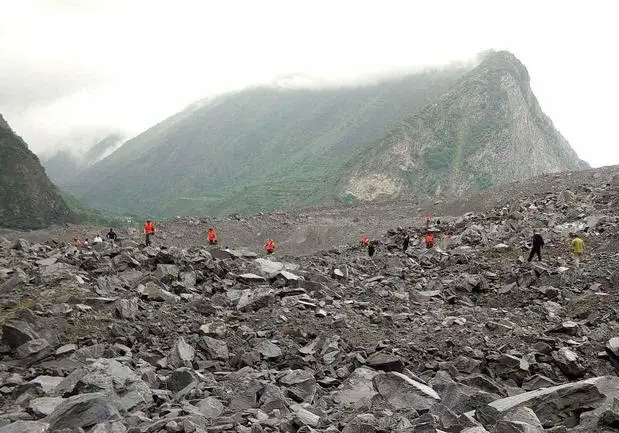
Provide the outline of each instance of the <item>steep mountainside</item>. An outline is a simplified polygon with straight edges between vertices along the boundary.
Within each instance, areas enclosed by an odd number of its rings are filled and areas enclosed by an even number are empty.
[[[74,216],[55,187],[48,178],[37,157],[28,148],[24,141],[14,133],[0,114],[0,226],[25,229],[44,227],[53,223],[59,223],[73,220]]]
[[[580,160],[567,141],[554,127],[551,121],[542,111],[530,87],[528,72],[519,60],[508,52],[493,52],[476,68],[436,101],[404,121],[387,136],[350,164],[351,174],[343,179],[343,192],[359,199],[368,200],[405,193],[432,195],[442,193],[459,195],[466,190],[485,188],[495,184],[527,179],[540,174],[582,169],[589,166]]]
[[[370,86],[319,90],[258,88],[227,95],[195,105],[129,141],[109,157],[82,173],[68,188],[77,198],[94,207],[161,217],[189,214],[244,213],[325,203],[333,200],[366,199],[404,194],[458,193],[551,172],[580,169],[581,164],[577,156],[541,110],[530,88],[527,69],[512,54],[505,52],[487,52],[477,66],[424,73],[386,81]]]
[[[113,133],[102,137],[94,138],[90,137],[79,140],[76,147],[80,146],[84,148],[79,151],[63,149],[51,155],[41,156],[41,161],[49,178],[57,185],[62,188],[66,185],[71,183],[82,171],[99,161],[119,147],[123,139],[122,135],[118,133]]]
[[[196,104],[185,111],[168,119],[128,142],[110,156],[82,174],[68,189],[80,199],[93,206],[160,216],[194,213],[230,213],[295,207],[299,205],[321,203],[334,197],[334,189],[341,175],[340,169],[350,157],[366,145],[381,138],[408,114],[416,112],[450,88],[468,69],[454,69],[428,72],[385,81],[373,85],[319,90],[268,88],[256,88],[220,97],[206,103]]]

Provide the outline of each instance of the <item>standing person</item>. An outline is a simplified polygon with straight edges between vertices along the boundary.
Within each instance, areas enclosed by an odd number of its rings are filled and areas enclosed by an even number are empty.
[[[217,239],[216,235],[215,230],[214,228],[209,228],[208,231],[208,243],[211,245],[216,245],[217,243]]]
[[[74,246],[78,248],[79,249],[81,249],[82,245],[82,243],[80,239],[78,238],[74,238]]]
[[[151,220],[147,220],[144,227],[145,241],[146,246],[150,246],[151,242],[150,237],[154,235],[155,233],[155,229],[154,225]]]
[[[532,240],[532,246],[530,254],[528,258],[528,262],[532,262],[531,261],[536,254],[538,257],[538,261],[541,261],[541,250],[544,245],[544,241],[541,235],[538,231],[535,231]]]
[[[410,235],[405,231],[403,234],[403,244],[402,249],[403,247],[403,252],[406,252],[408,248],[410,241]]]
[[[106,239],[114,241],[116,241],[117,237],[118,237],[113,228],[110,228],[110,230],[106,235]]]
[[[275,249],[275,244],[273,240],[269,239],[267,239],[267,240],[265,243],[265,248],[268,256],[274,253]]]
[[[575,267],[579,269],[580,259],[584,251],[584,242],[576,233],[571,233],[572,240],[571,244],[572,248],[574,263]]]
[[[429,231],[428,231],[425,236],[424,238],[427,250],[433,248],[434,244],[434,236],[433,232]]]
[[[375,241],[369,241],[367,245],[368,245],[368,256],[372,258],[375,252]]]

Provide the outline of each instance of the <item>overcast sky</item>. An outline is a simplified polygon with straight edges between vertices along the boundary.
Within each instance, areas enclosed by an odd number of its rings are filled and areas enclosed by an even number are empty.
[[[41,153],[55,146],[61,138],[85,131],[121,130],[132,136],[201,98],[258,83],[272,82],[275,77],[296,73],[338,82],[360,80],[370,74],[388,73],[472,58],[479,52],[490,48],[510,50],[524,62],[530,72],[533,88],[543,108],[581,157],[595,166],[619,163],[619,154],[614,125],[619,89],[616,42],[619,38],[616,22],[618,8],[612,1],[592,0],[588,1],[412,0],[224,0],[0,0],[0,112],[36,153]]]

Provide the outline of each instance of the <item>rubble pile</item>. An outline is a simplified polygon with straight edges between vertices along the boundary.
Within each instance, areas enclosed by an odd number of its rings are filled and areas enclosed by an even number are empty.
[[[0,239],[0,324],[2,331],[0,354],[0,433],[64,432],[68,433],[257,432],[405,432],[409,433],[619,432],[619,327],[616,308],[619,291],[619,219],[613,214],[619,193],[605,182],[573,191],[544,192],[482,212],[435,220],[439,241],[434,249],[426,249],[420,236],[413,236],[407,252],[401,249],[401,230],[393,229],[381,239],[375,257],[369,258],[361,246],[352,245],[305,256],[260,257],[252,251],[219,247],[140,246],[137,242],[105,243],[81,251],[66,243]],[[571,263],[568,233],[582,233],[587,251],[578,270]],[[546,241],[542,262],[526,262],[532,229],[539,229]],[[422,234],[424,227],[406,227],[409,234]]]

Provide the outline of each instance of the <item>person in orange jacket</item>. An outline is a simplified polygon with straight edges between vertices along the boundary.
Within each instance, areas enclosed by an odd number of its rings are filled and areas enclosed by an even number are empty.
[[[147,246],[151,245],[150,236],[153,236],[155,233],[155,227],[151,220],[147,220],[144,227],[145,240],[146,246]]]
[[[267,255],[270,255],[274,253],[275,249],[275,244],[272,239],[267,239],[267,240],[265,244]]]
[[[216,235],[215,230],[214,228],[209,228],[208,231],[208,243],[211,245],[216,245],[217,243],[217,239]]]
[[[434,244],[434,235],[432,232],[428,231],[425,236],[424,238],[427,250],[428,249],[433,248]]]

